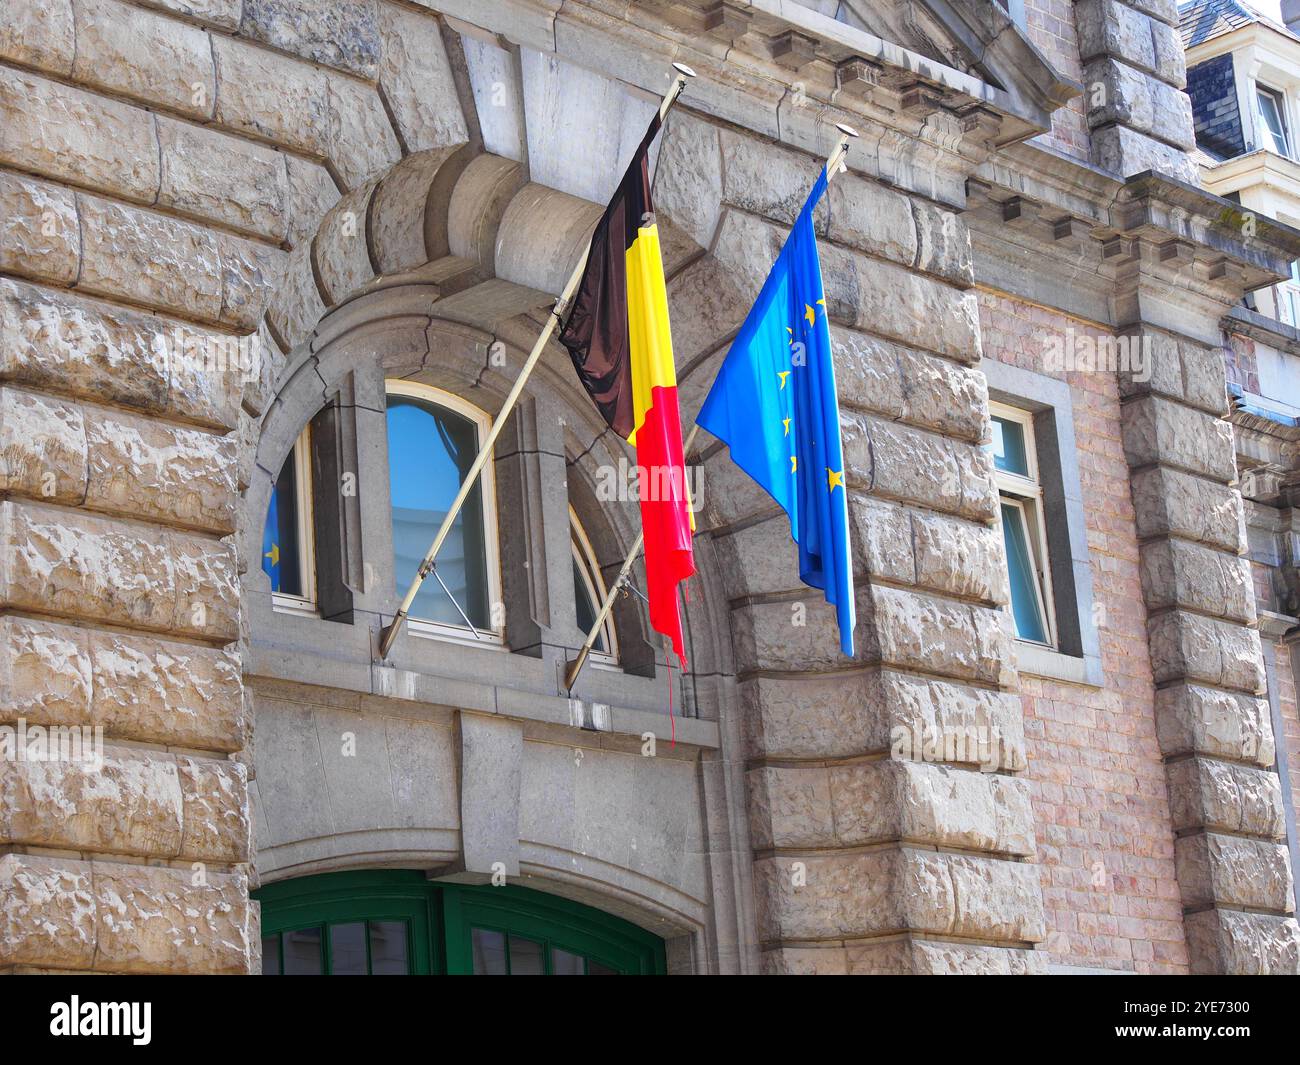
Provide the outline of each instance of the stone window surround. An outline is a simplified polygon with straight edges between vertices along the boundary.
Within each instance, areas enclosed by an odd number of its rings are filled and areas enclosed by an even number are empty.
[[[355,441],[358,506],[339,515],[346,537],[363,545],[364,575],[354,575],[354,608],[344,617],[294,615],[273,608],[268,579],[258,564],[242,577],[251,633],[252,675],[471,708],[491,708],[509,716],[555,720],[585,728],[637,735],[661,727],[666,683],[635,603],[620,603],[615,617],[623,666],[585,670],[582,697],[593,705],[575,710],[571,700],[555,694],[567,647],[570,656],[582,640],[550,631],[536,647],[519,631],[529,625],[530,600],[544,602],[552,624],[573,607],[568,504],[558,536],[528,512],[528,490],[505,465],[573,455],[573,429],[584,421],[539,377],[525,394],[496,450],[499,531],[504,572],[511,567],[522,583],[541,584],[540,597],[505,585],[507,648],[476,646],[469,640],[400,637],[387,663],[373,661],[379,625],[391,619],[400,595],[392,589],[391,532],[388,528],[388,482],[382,437],[384,380],[396,377],[423,381],[494,413],[514,375],[510,366],[500,371],[505,388],[478,363],[462,359],[463,338],[450,333],[445,364],[425,364],[424,339],[386,327],[382,303],[369,323],[312,351],[302,348],[291,357],[275,406],[262,430],[257,483],[244,498],[246,531],[255,526],[258,545],[269,495],[270,467],[278,468],[303,426],[333,405],[343,436]],[[607,567],[626,550],[628,523],[620,520],[597,522],[586,466],[599,461],[596,448],[586,447],[587,455],[566,465],[571,501]],[[716,723],[700,721],[701,729],[681,727],[695,722],[678,718],[678,739],[710,748],[718,745]],[[549,557],[563,540],[562,567],[535,565],[531,551],[542,541]],[[695,703],[683,689],[676,697],[683,708]],[[676,669],[671,681],[684,689]],[[436,321],[428,334],[436,344]]]
[[[1032,412],[1034,423],[1058,635],[1058,651],[1016,639],[1018,666],[1021,673],[1095,687],[1104,685],[1098,633],[1093,623],[1092,571],[1088,549],[1080,477],[1077,463],[1070,385],[1056,378],[986,358],[979,364],[987,379],[990,399]]]

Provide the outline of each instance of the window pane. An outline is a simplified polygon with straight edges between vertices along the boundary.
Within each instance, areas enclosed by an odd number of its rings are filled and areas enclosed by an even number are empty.
[[[1258,107],[1261,120],[1261,132],[1264,142],[1263,146],[1283,155],[1287,154],[1287,147],[1285,127],[1282,117],[1279,99],[1273,93],[1259,88],[1257,92]]]
[[[593,600],[578,560],[575,556],[573,562],[574,591],[577,608],[577,622],[579,630],[584,634],[590,631],[599,607]],[[608,653],[603,627],[593,645],[594,650],[603,653]]]
[[[262,937],[262,975],[281,975],[279,949],[280,951],[280,936],[276,935]]]
[[[553,946],[551,953],[551,967],[553,975],[585,975],[584,959],[580,956]]]
[[[589,958],[587,965],[587,971],[589,975],[619,975],[618,971]]]
[[[542,944],[512,934],[509,938],[509,975],[544,975],[543,954]]]
[[[270,579],[273,592],[303,596],[300,548],[298,541],[298,492],[295,457],[297,444],[287,458],[273,487],[264,528],[262,566]]]
[[[1046,624],[1039,607],[1036,589],[1037,575],[1032,562],[1024,513],[1018,506],[1004,502],[1001,507],[1003,529],[1006,548],[1011,590],[1013,616],[1017,635],[1023,639],[1044,643],[1048,642]]]
[[[504,934],[497,931],[475,928],[471,932],[471,940],[473,963],[473,974],[478,975],[503,975],[507,974]]]
[[[407,950],[407,925],[405,921],[370,921],[369,926],[371,969],[371,975],[405,975],[409,973]]]
[[[396,591],[404,595],[478,451],[478,434],[474,423],[450,410],[406,396],[390,395],[387,402],[387,418]],[[488,629],[490,618],[481,481],[471,491],[437,558],[437,572],[476,628]],[[462,626],[464,620],[432,574],[424,583],[410,610],[413,617]]]
[[[284,933],[283,938],[284,973],[288,975],[322,975],[321,933],[319,928],[310,928]]]
[[[330,925],[331,975],[366,975],[366,931],[363,922]]]
[[[1029,477],[1029,471],[1026,452],[1024,428],[1021,424],[995,416],[992,419],[995,466],[999,469]]]

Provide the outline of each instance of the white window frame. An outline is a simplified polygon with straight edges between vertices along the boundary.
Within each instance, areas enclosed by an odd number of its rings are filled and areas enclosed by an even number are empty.
[[[570,504],[569,511],[572,556],[577,563],[579,572],[598,612],[608,593],[608,589],[602,577],[594,549],[574,509]],[[617,636],[611,612],[603,620],[600,631],[608,651],[604,653],[593,648],[589,653],[589,659],[593,664],[616,665],[618,660]]]
[[[294,614],[318,615],[316,592],[316,571],[314,547],[314,505],[312,489],[311,448],[311,433],[309,424],[295,441],[291,450],[295,473],[298,551],[301,570],[300,583],[305,595],[300,596],[279,592],[272,592],[273,609]]]
[[[1054,598],[1052,588],[1042,493],[1034,432],[1033,416],[1031,412],[991,400],[989,406],[991,416],[1020,425],[1023,433],[1028,477],[994,467],[995,482],[999,493],[999,503],[1008,502],[1021,512],[1036,574],[1035,591],[1037,601],[1045,623],[1049,642],[1045,644],[1015,635],[1019,642],[1056,649],[1058,645]],[[1008,556],[1000,511],[998,517],[999,535],[1003,537],[1004,558]],[[1008,591],[1010,595],[1010,575],[1008,562]]]
[[[487,462],[479,475],[482,502],[489,609],[489,620],[497,613],[504,615],[504,610],[497,611],[497,606],[503,603],[497,501],[493,462]],[[388,378],[385,382],[385,394],[404,396],[442,407],[473,422],[479,448],[492,428],[492,417],[483,410],[454,394],[423,383]],[[428,620],[409,614],[406,627],[411,634],[419,637],[467,644],[471,646],[504,646],[504,618],[502,625],[478,630],[479,639],[466,626]],[[405,593],[405,587],[396,590],[399,596]],[[438,582],[431,574],[425,581]],[[385,421],[385,442],[387,434]]]
[[[1259,148],[1274,152],[1288,158],[1293,158],[1293,141],[1288,112],[1286,92],[1256,80],[1255,87],[1254,111],[1258,125]],[[1275,106],[1281,128],[1283,150],[1279,153],[1274,145],[1270,143],[1274,138],[1265,119],[1261,102],[1262,97],[1268,97]]]

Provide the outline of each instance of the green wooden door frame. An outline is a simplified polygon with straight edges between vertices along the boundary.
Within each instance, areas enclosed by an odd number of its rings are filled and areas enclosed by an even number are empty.
[[[318,875],[273,883],[252,893],[262,905],[262,936],[321,926],[325,971],[329,971],[329,924],[373,920],[404,920],[409,930],[408,954],[413,974],[472,974],[471,928],[480,928],[521,936],[544,944],[543,956],[548,973],[552,946],[599,962],[623,974],[652,975],[666,972],[664,940],[630,922],[561,897],[519,886],[460,885],[430,881],[419,870],[362,870]]]

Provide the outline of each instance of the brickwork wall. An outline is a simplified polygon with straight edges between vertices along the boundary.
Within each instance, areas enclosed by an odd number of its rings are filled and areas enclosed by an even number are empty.
[[[1053,372],[1044,368],[1044,346],[1070,329],[1078,336],[1110,336],[1107,332],[1053,310],[988,291],[979,292],[985,357],[1066,380],[1070,386],[1093,584],[1105,683],[1102,689],[1021,675],[1028,767],[1048,931],[1046,945],[1055,964],[1166,973],[1187,971],[1167,788],[1155,728],[1154,693],[1138,564],[1138,549],[1127,467],[1121,443],[1117,384],[1111,372]]]
[[[1028,37],[1062,75],[1080,81],[1084,80],[1072,0],[1024,0]],[[1053,114],[1051,131],[1041,137],[1045,143],[1076,158],[1088,160],[1090,151],[1089,131],[1082,99],[1076,98]]]

